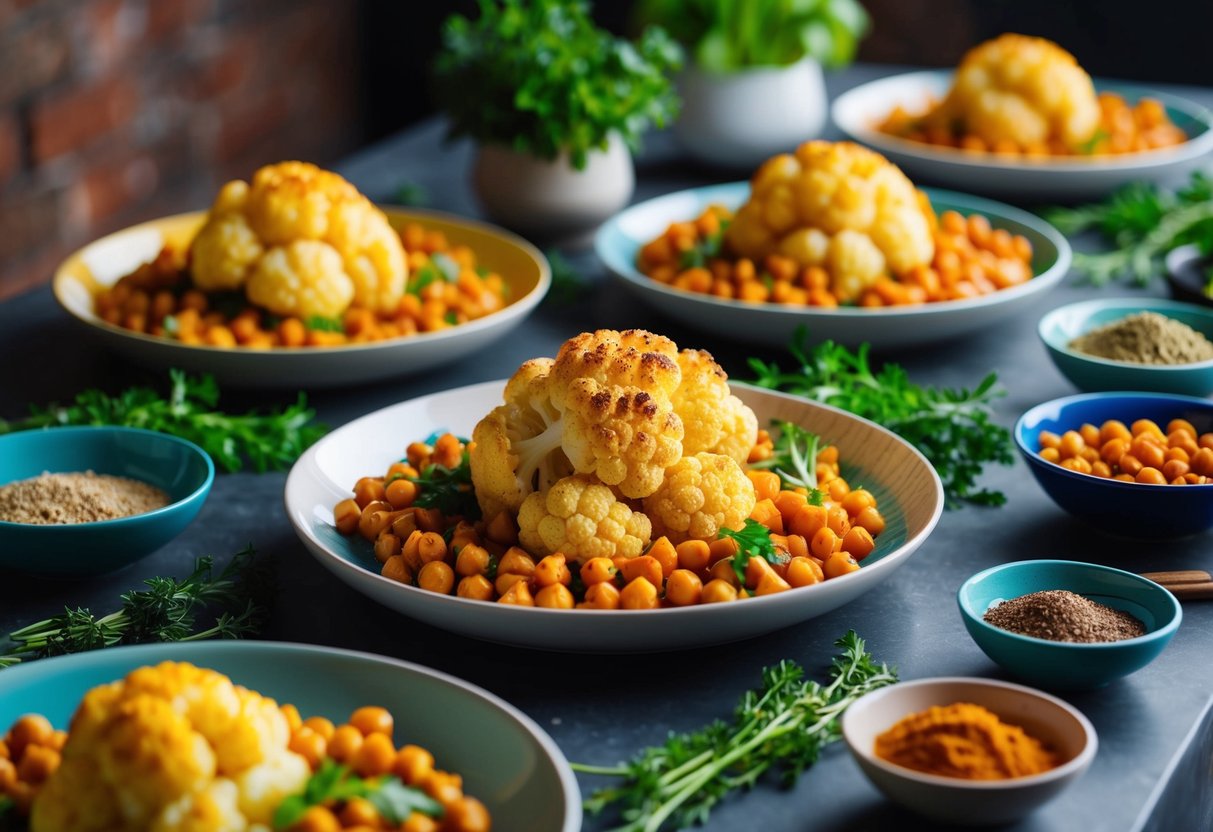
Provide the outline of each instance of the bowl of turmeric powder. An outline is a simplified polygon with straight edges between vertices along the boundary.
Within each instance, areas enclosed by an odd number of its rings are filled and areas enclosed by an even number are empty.
[[[1082,775],[1095,758],[1098,742],[1094,727],[1079,710],[1057,698],[1025,686],[980,678],[946,677],[905,682],[867,694],[846,710],[842,722],[843,737],[861,770],[886,797],[914,812],[940,822],[973,825],[993,825],[1014,822],[1048,803]]]

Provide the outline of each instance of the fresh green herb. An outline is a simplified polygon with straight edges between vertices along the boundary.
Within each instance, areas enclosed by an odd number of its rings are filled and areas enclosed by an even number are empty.
[[[122,594],[120,609],[98,617],[86,608],[67,609],[61,614],[10,633],[0,657],[0,668],[50,656],[78,653],[111,646],[158,642],[194,641],[215,638],[239,638],[257,633],[266,617],[270,586],[265,567],[250,546],[233,556],[227,565],[215,576],[212,557],[197,558],[193,572],[183,579],[154,577],[144,581],[148,588]],[[204,629],[198,629],[198,614],[209,607],[221,610],[213,623]]]
[[[431,255],[431,261],[438,270],[445,281],[451,283],[457,283],[461,272],[461,266],[449,255],[442,252],[436,252]]]
[[[448,517],[460,516],[470,521],[481,520],[481,510],[472,485],[470,465],[470,454],[465,447],[460,463],[452,469],[432,462],[423,468],[419,476],[408,478],[418,486],[418,495],[414,504],[423,508],[436,508]],[[466,445],[468,440],[460,439]]]
[[[738,551],[731,559],[732,566],[742,584],[746,582],[746,568],[750,560],[756,557],[773,564],[778,563],[779,555],[770,536],[770,530],[762,524],[752,519],[747,518],[742,529],[738,531],[725,528],[720,529],[718,537],[722,539],[728,538],[737,541]]]
[[[677,113],[677,99],[669,74],[681,65],[681,49],[658,27],[648,27],[634,45],[594,26],[586,3],[579,0],[479,0],[479,15],[474,21],[457,14],[446,21],[442,31],[443,49],[435,64],[437,95],[451,121],[451,136],[467,135],[483,143],[503,145],[551,161],[566,151],[574,168],[583,169],[592,150],[607,148],[610,135],[618,135],[634,150],[648,125],[666,126]]]
[[[749,468],[773,470],[788,488],[807,488],[809,502],[814,505],[821,505],[824,498],[823,492],[819,489],[816,474],[816,460],[820,449],[820,437],[792,422],[776,421],[771,424],[778,431],[774,438],[772,455],[765,460],[749,463]]]
[[[1099,127],[1090,138],[1079,145],[1078,150],[1080,154],[1087,155],[1093,155],[1100,144],[1109,139],[1109,132]],[[962,129],[955,132],[953,135],[963,135],[963,126]]]
[[[414,811],[437,819],[443,816],[443,806],[420,790],[407,786],[396,777],[362,778],[351,772],[349,768],[326,758],[308,780],[302,793],[286,797],[274,812],[273,825],[275,830],[289,829],[301,820],[310,807],[331,803],[340,803],[356,798],[367,799],[385,819],[394,824],[403,823]]]
[[[403,181],[396,187],[395,202],[404,206],[419,207],[429,204],[430,196],[428,190],[423,186],[415,182],[409,181]]]
[[[829,340],[809,349],[805,331],[801,328],[789,348],[797,366],[787,373],[777,365],[752,358],[749,363],[756,376],[753,383],[761,387],[779,390],[841,408],[871,420],[895,432],[915,445],[930,461],[943,482],[947,502],[950,508],[966,502],[981,505],[1002,505],[1006,498],[1001,492],[976,488],[976,481],[988,463],[1011,465],[1013,456],[1009,430],[992,421],[992,402],[1004,393],[997,385],[997,375],[991,372],[973,390],[924,387],[911,381],[903,367],[889,362],[873,373],[868,359],[869,345],[863,344],[854,352]]]
[[[1103,202],[1071,208],[1052,208],[1043,213],[1045,218],[1067,236],[1090,230],[1098,231],[1115,248],[1111,251],[1095,254],[1075,252],[1072,268],[1086,275],[1094,285],[1102,285],[1120,277],[1128,277],[1139,285],[1146,285],[1162,271],[1165,254],[1182,245],[1196,243],[1203,254],[1213,253],[1213,178],[1207,173],[1199,171],[1193,174],[1187,186],[1174,192],[1147,183],[1133,183],[1119,190]]]
[[[306,397],[300,393],[296,402],[288,407],[267,412],[252,411],[242,414],[230,414],[217,410],[220,389],[210,375],[192,377],[176,369],[170,370],[171,388],[166,398],[149,388],[134,387],[112,396],[93,388],[77,395],[73,404],[64,406],[32,407],[30,417],[9,422],[0,419],[0,434],[39,428],[74,425],[115,425],[142,428],[180,436],[199,445],[228,471],[239,471],[247,459],[258,472],[285,469],[326,432],[326,428],[313,422],[315,411],[306,406]]]
[[[707,70],[723,74],[755,66],[786,66],[809,56],[830,67],[842,67],[853,59],[858,43],[871,26],[868,16],[858,0],[643,0],[638,11],[640,20],[664,26],[673,37],[693,52],[697,64]]]
[[[457,314],[453,311],[449,311],[444,314],[443,318],[444,322],[450,325],[456,325],[458,322],[458,318]]]
[[[551,268],[551,286],[545,299],[558,304],[569,304],[581,298],[588,291],[589,283],[560,252],[550,248],[545,254]]]
[[[314,315],[307,318],[305,322],[305,327],[310,330],[342,333],[346,330],[343,323],[339,318]]]
[[[419,296],[425,287],[436,281],[442,280],[442,276],[438,269],[430,265],[425,265],[418,269],[410,276],[406,291],[411,294]]]
[[[834,644],[843,651],[833,659],[828,685],[805,679],[805,669],[788,659],[762,671],[762,688],[745,692],[737,704],[732,722],[717,721],[694,733],[672,736],[665,744],[645,749],[626,764],[612,767],[573,764],[574,771],[623,778],[623,784],[596,792],[585,803],[586,812],[595,815],[615,805],[623,822],[611,832],[656,832],[663,829],[682,829],[706,822],[716,804],[735,791],[750,788],[769,771],[779,772],[785,785],[792,785],[817,759],[822,749],[840,738],[839,717],[861,695],[897,682],[896,673],[867,653],[864,641],[851,630]]]
[[[162,320],[161,325],[166,336],[174,338],[178,336],[180,330],[178,318],[174,315],[166,315]]]
[[[715,258],[720,256],[723,244],[724,230],[729,222],[721,220],[721,229],[717,232],[695,242],[693,246],[680,254],[680,266],[683,270],[693,268],[705,268]]]

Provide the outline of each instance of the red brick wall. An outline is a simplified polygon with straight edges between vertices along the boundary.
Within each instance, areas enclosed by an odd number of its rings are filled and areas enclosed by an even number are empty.
[[[58,261],[79,245],[110,231],[152,217],[206,206],[218,185],[232,177],[247,177],[257,165],[293,157],[325,163],[359,145],[356,3],[330,0],[0,0],[0,299],[49,280]]]

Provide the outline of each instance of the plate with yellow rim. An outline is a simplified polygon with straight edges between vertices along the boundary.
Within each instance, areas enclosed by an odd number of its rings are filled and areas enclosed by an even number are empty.
[[[52,289],[59,304],[107,347],[133,361],[147,366],[210,373],[224,384],[264,387],[326,387],[362,383],[423,371],[479,351],[517,326],[540,302],[550,286],[550,269],[544,254],[522,238],[489,224],[442,213],[380,206],[397,231],[412,222],[444,233],[452,243],[470,246],[480,265],[501,275],[508,288],[508,303],[503,309],[479,319],[438,331],[368,343],[321,347],[256,349],[192,345],[128,330],[102,320],[94,311],[94,294],[154,258],[164,245],[186,248],[207,217],[203,211],[162,218],[130,227],[95,241],[71,255],[56,271]]]
[[[341,535],[334,526],[333,506],[349,496],[358,477],[386,470],[411,442],[445,430],[468,437],[479,419],[500,402],[505,380],[464,387],[396,404],[359,418],[321,439],[296,462],[286,482],[285,500],[288,517],[305,548],[339,580],[382,605],[439,628],[485,640],[548,650],[599,653],[638,653],[691,648],[746,639],[800,623],[848,603],[886,580],[921,546],[938,521],[944,504],[942,485],[932,466],[912,445],[886,429],[844,411],[793,396],[732,383],[733,392],[754,409],[761,425],[775,420],[794,421],[839,447],[843,477],[860,483],[875,496],[887,526],[859,570],[814,585],[733,602],[651,610],[564,610],[520,607],[439,594],[383,577],[367,540]]]

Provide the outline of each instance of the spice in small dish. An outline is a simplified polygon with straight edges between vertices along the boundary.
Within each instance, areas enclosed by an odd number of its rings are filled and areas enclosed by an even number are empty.
[[[1130,613],[1112,608],[1067,590],[1045,590],[1002,602],[988,609],[983,618],[987,623],[1008,631],[1046,640],[1076,643],[1105,643],[1135,638],[1146,634],[1145,624]]]
[[[102,521],[142,514],[169,505],[170,499],[163,490],[139,480],[87,471],[66,473],[48,473],[0,486],[0,521],[36,525],[59,525]]]
[[[1178,365],[1213,360],[1213,343],[1202,333],[1179,321],[1152,311],[1143,311],[1094,329],[1072,340],[1069,344],[1070,349],[1095,357],[1130,363],[1153,365]]]
[[[1040,774],[1057,766],[1057,758],[1042,742],[1026,733],[1022,727],[1003,722],[998,716],[980,705],[959,702],[944,706],[936,706],[907,716],[876,737],[874,749],[876,756],[893,764],[931,775],[973,780],[999,780]]]

